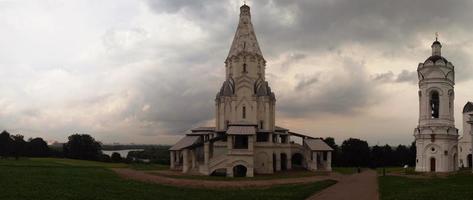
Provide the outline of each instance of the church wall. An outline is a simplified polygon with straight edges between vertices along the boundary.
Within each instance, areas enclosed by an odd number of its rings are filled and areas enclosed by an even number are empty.
[[[470,167],[472,166],[468,166],[468,158],[467,158],[469,154],[472,154],[472,142],[471,129],[471,125],[467,122],[469,118],[469,114],[472,114],[473,112],[469,112],[467,113],[463,113],[463,117],[462,121],[463,127],[463,135],[459,142],[458,150],[459,154],[459,166],[462,167]]]

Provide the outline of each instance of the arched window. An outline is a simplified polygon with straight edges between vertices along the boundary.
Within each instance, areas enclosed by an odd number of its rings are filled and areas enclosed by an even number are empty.
[[[437,91],[433,91],[430,96],[430,104],[431,114],[431,118],[439,118],[439,104],[440,106],[439,93]]]
[[[262,120],[260,120],[260,129],[263,129],[264,127],[264,121]]]
[[[245,119],[246,119],[246,108],[247,107],[243,106],[242,111],[242,118]]]
[[[247,66],[245,62],[243,65],[243,72],[246,73],[247,71]]]

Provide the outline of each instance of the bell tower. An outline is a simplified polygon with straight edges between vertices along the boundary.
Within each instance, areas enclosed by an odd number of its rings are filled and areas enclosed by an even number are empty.
[[[423,62],[419,64],[417,69],[419,81],[419,116],[418,125],[414,132],[416,143],[417,152],[416,159],[416,171],[427,172],[449,172],[458,170],[457,163],[458,155],[457,151],[458,137],[458,131],[455,127],[454,122],[454,97],[455,73],[453,64],[441,55],[442,44],[436,39],[431,46],[432,50],[432,55]]]

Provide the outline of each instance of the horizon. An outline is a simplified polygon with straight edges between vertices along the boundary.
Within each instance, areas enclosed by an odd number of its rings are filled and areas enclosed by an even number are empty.
[[[224,65],[237,25],[241,1],[167,1],[163,0],[117,1],[16,1],[0,1],[0,24],[2,31],[0,54],[0,74],[4,78],[0,89],[0,128],[14,134],[23,134],[25,138],[40,137],[47,141],[65,142],[70,134],[89,134],[103,143],[171,145],[193,127],[214,124],[214,98],[225,78]],[[418,122],[417,66],[431,55],[431,45],[439,31],[438,37],[443,46],[442,53],[456,68],[455,103],[455,125],[462,135],[462,109],[466,102],[473,100],[473,68],[469,65],[473,60],[473,38],[470,23],[473,2],[465,0],[452,2],[423,0],[417,1],[389,1],[385,4],[373,4],[373,0],[363,0],[358,2],[344,1],[331,2],[321,1],[254,1],[246,2],[251,8],[252,19],[258,41],[267,63],[267,79],[276,97],[276,125],[315,137],[333,137],[338,144],[349,138],[365,139],[369,144],[410,145],[414,140],[413,131]]]

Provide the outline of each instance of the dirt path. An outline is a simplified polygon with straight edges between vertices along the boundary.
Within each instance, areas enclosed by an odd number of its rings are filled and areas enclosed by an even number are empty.
[[[131,169],[123,168],[115,168],[111,170],[113,170],[120,176],[126,179],[130,179],[135,180],[175,186],[181,186],[197,188],[236,188],[259,187],[267,187],[275,185],[304,183],[307,183],[330,179],[335,180],[339,180],[340,176],[339,175],[321,176],[316,176],[297,178],[287,178],[283,179],[263,180],[239,181],[223,181],[203,180],[183,179],[173,178],[151,174],[141,171]]]
[[[378,190],[377,175],[376,171],[370,170],[366,170],[359,174],[355,174],[347,176],[343,176],[338,183],[308,198],[308,200],[378,200],[379,198]]]

